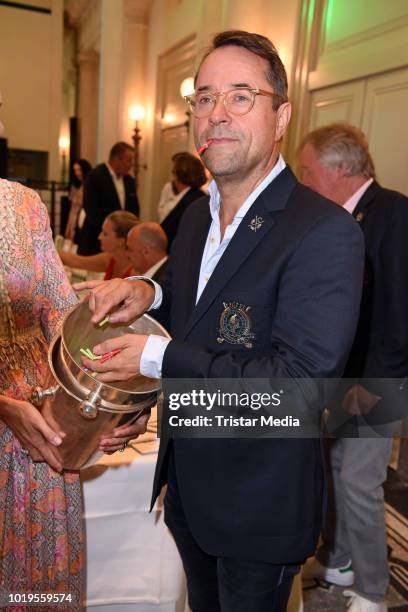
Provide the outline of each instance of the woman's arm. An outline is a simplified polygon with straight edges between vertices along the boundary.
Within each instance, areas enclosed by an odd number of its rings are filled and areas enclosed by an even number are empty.
[[[58,253],[64,265],[74,268],[79,268],[94,272],[105,272],[106,269],[109,263],[110,257],[107,253],[102,253],[87,256],[63,251],[59,251]]]

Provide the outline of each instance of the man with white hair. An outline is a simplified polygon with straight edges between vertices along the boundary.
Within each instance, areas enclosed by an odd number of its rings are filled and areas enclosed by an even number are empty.
[[[406,378],[408,370],[408,199],[402,194],[383,188],[376,182],[374,166],[364,134],[352,125],[338,123],[317,129],[307,135],[301,144],[299,156],[303,183],[336,203],[353,215],[364,233],[366,245],[366,260],[364,284],[359,323],[352,350],[346,367],[336,408],[356,416],[358,427],[353,437],[340,437],[330,440],[329,455],[333,489],[322,543],[313,561],[306,565],[303,574],[305,579],[316,578],[342,586],[354,586],[355,591],[344,591],[351,599],[349,610],[353,612],[382,612],[387,609],[384,600],[389,580],[388,571],[383,488],[391,449],[393,428],[391,410],[395,411],[395,393],[390,396],[390,383],[386,388],[385,379]],[[335,434],[344,436],[343,430]]]

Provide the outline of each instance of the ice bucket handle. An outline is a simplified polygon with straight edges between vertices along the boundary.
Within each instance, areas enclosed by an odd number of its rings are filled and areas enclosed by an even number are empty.
[[[79,412],[83,418],[88,420],[92,420],[96,418],[98,414],[99,410],[100,401],[99,394],[100,387],[94,392],[90,393],[87,399],[80,402],[79,407]]]
[[[32,404],[38,408],[42,406],[43,402],[46,397],[55,397],[56,394],[59,388],[59,385],[57,385],[44,390],[39,387],[35,387],[32,393],[30,400]]]

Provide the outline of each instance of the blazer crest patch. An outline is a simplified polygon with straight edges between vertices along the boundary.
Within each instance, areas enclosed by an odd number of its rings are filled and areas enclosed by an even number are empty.
[[[251,317],[249,313],[251,306],[246,306],[238,302],[231,302],[227,303],[223,303],[224,308],[220,316],[217,343],[227,342],[233,344],[242,344],[247,348],[253,348],[252,340],[255,338],[255,334],[251,332],[252,324]]]

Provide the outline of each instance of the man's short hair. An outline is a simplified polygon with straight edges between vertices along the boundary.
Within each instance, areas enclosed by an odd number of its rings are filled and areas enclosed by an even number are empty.
[[[266,75],[267,80],[278,97],[273,98],[273,108],[275,112],[280,105],[288,100],[288,85],[286,71],[277,51],[272,42],[267,38],[259,34],[238,30],[232,30],[219,33],[215,36],[212,42],[212,46],[207,49],[198,69],[197,76],[203,62],[215,49],[227,46],[236,46],[244,48],[264,59],[268,62],[268,69]]]
[[[173,164],[173,170],[176,177],[180,182],[193,188],[198,188],[205,184],[207,179],[202,161],[190,153],[186,152],[176,153],[172,158]]]
[[[115,143],[111,149],[109,155],[109,160],[116,158],[121,157],[126,150],[134,151],[133,147],[127,143],[123,141],[118,141],[120,142]]]
[[[143,222],[138,225],[138,238],[143,244],[147,245],[154,250],[160,252],[166,252],[168,245],[168,240],[166,235],[159,223],[153,222]]]
[[[340,167],[342,168],[346,176],[355,176],[360,175],[368,179],[375,176],[375,169],[373,161],[368,149],[368,143],[364,133],[358,128],[349,124],[339,122],[318,128],[307,134],[301,143],[299,150],[300,152],[308,143],[312,146],[320,162],[323,166],[331,168]]]

